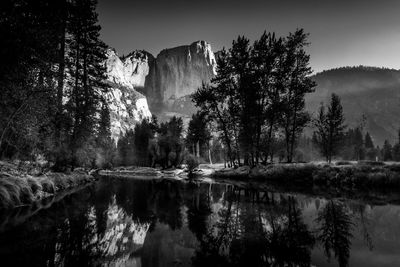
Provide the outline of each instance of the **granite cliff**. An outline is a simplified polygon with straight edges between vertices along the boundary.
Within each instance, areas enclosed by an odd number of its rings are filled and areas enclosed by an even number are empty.
[[[198,41],[189,45],[181,46],[169,49],[162,50],[157,56],[154,61],[151,62],[149,74],[146,79],[144,88],[142,92],[148,97],[151,110],[156,113],[161,113],[165,111],[177,111],[181,106],[180,102],[187,102],[183,100],[189,95],[196,91],[200,87],[203,82],[209,82],[216,73],[216,61],[210,45],[204,41]]]
[[[136,51],[121,59],[114,50],[110,49],[107,53],[107,59],[105,63],[107,68],[107,79],[110,86],[110,91],[107,93],[106,98],[109,104],[110,112],[112,138],[116,140],[128,130],[133,129],[136,123],[139,122],[145,118],[151,118],[151,113],[148,106],[146,97],[135,89],[144,86],[145,79],[149,70],[149,61],[153,60],[151,55],[143,51]]]

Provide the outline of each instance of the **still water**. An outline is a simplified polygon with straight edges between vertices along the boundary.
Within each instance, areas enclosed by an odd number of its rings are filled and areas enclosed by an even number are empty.
[[[64,198],[50,206],[7,226],[11,216],[15,222],[16,215],[1,215],[0,250],[0,266],[215,266],[400,266],[400,205],[373,205],[357,201],[333,200],[299,194],[249,190],[234,185],[202,182],[193,183],[171,180],[148,180],[101,178],[98,182]]]

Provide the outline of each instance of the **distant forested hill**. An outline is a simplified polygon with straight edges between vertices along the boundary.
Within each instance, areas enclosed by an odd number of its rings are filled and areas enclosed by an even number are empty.
[[[386,138],[392,143],[397,142],[398,131],[400,127],[400,71],[392,69],[360,66],[358,67],[346,67],[324,71],[315,75],[314,78],[318,85],[315,93],[311,94],[307,97],[307,106],[308,110],[315,113],[322,101],[326,103],[331,93],[336,93],[341,97],[347,123],[351,127],[355,127],[361,123],[364,114],[366,118],[365,123],[365,129],[369,131],[376,144],[381,146]]]

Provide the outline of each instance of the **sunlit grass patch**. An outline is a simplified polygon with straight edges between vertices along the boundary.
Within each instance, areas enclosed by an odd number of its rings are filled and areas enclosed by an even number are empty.
[[[66,189],[85,184],[93,180],[92,176],[82,170],[78,170],[69,174],[61,173],[54,173],[50,172],[37,177],[28,175],[27,173],[22,171],[14,164],[1,162],[0,175],[0,209],[7,209],[23,205],[28,205],[38,200]]]

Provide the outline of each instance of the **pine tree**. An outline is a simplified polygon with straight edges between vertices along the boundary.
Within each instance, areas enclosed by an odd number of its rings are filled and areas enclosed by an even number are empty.
[[[329,145],[328,147],[329,130],[326,112],[325,111],[325,106],[321,104],[320,108],[319,109],[317,117],[315,118],[313,122],[314,126],[316,129],[313,133],[313,137],[312,138],[313,142],[319,149],[322,154],[322,155],[326,157],[326,161],[329,161]]]
[[[391,161],[393,159],[392,156],[392,146],[387,139],[386,141],[385,139],[384,144],[382,150],[383,160],[386,161]]]
[[[71,147],[75,165],[79,164],[80,159],[77,158],[77,152],[80,151],[80,157],[90,150],[94,140],[94,135],[97,123],[97,115],[99,112],[100,93],[108,89],[104,82],[106,77],[104,62],[106,58],[106,45],[99,39],[100,33],[96,10],[96,1],[92,0],[77,0],[72,3],[73,9],[70,26],[71,37],[69,45],[69,56],[72,60],[69,69],[69,74],[71,78],[71,83],[69,111],[72,115],[73,121],[73,130]]]
[[[364,140],[361,128],[359,127],[357,127],[354,131],[354,133],[352,143],[354,147],[354,154],[353,158],[356,160],[364,160],[365,158],[365,153]]]
[[[318,146],[328,162],[331,163],[332,157],[336,154],[339,147],[343,144],[344,138],[344,131],[345,127],[344,122],[343,108],[340,102],[340,98],[336,94],[332,94],[330,104],[326,113],[324,107],[322,104],[319,110],[318,117],[314,121],[314,125],[317,129],[314,133],[314,141]]]
[[[374,145],[371,137],[368,131],[365,136],[365,147],[368,149],[374,148]]]
[[[108,105],[103,98],[102,105],[100,115],[100,119],[99,123],[96,143],[97,147],[96,160],[96,165],[99,167],[111,167],[113,166],[116,150],[115,144],[111,137],[110,122],[110,114],[109,110]]]

